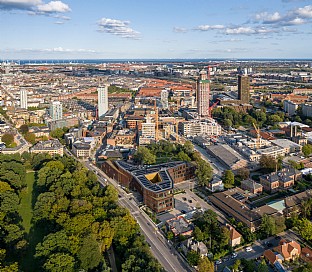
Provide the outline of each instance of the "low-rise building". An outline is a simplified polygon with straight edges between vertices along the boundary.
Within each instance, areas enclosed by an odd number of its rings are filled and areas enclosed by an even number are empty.
[[[173,232],[174,236],[178,236],[180,235],[184,236],[188,236],[192,235],[194,227],[192,223],[187,220],[184,216],[179,216],[175,217],[166,221],[166,223],[168,230]]]
[[[301,252],[301,248],[300,244],[295,241],[289,241],[282,239],[284,240],[281,240],[278,246],[274,248],[274,250],[282,255],[285,261],[293,261],[300,257]]]
[[[304,262],[309,263],[311,264],[312,262],[312,249],[309,248],[309,247],[306,247],[302,248],[300,257]]]
[[[266,175],[260,176],[260,183],[263,187],[264,190],[270,192],[274,192],[278,190],[281,190],[286,189],[292,187],[297,179],[301,177],[301,173],[297,170],[293,168],[285,168],[280,171],[271,173]]]
[[[302,146],[301,145],[287,139],[277,139],[275,140],[271,140],[271,142],[275,145],[284,149],[285,153],[286,154],[298,152],[301,152],[302,148]]]
[[[261,194],[263,190],[263,186],[261,184],[257,183],[251,179],[249,179],[241,181],[241,187],[243,190],[247,190],[252,193],[255,194]]]
[[[37,143],[32,147],[30,149],[30,153],[47,153],[53,156],[59,154],[57,155],[63,156],[64,151],[63,149],[63,145],[58,141],[60,140],[54,139],[56,140],[41,141]]]
[[[232,247],[233,247],[237,246],[241,244],[242,235],[237,231],[236,230],[234,227],[228,224],[225,226],[229,229],[230,233],[229,245]]]
[[[72,144],[72,151],[74,155],[78,158],[85,159],[89,158],[91,155],[91,147],[89,143],[85,143],[80,141],[77,141]]]

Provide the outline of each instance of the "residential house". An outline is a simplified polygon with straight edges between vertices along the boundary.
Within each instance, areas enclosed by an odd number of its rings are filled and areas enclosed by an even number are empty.
[[[312,262],[312,249],[308,248],[309,247],[306,247],[302,248],[300,257],[304,262],[309,263],[311,264]]]
[[[186,256],[188,252],[188,251],[192,250],[196,252],[202,257],[207,256],[208,252],[208,250],[206,246],[203,242],[199,242],[193,239],[194,238],[190,238],[183,242],[181,247],[185,254]]]
[[[282,255],[285,261],[292,261],[296,259],[300,256],[301,252],[301,248],[300,244],[295,241],[289,241],[282,239],[277,247],[274,248],[274,250]]]
[[[246,179],[248,180],[243,180],[241,183],[241,187],[243,190],[247,190],[252,193],[255,194],[261,194],[263,190],[263,186],[261,184],[257,183],[251,179]]]
[[[237,231],[236,230],[235,228],[228,224],[225,226],[229,229],[230,233],[229,245],[232,247],[234,247],[241,244],[242,235]]]
[[[194,227],[192,223],[187,220],[184,216],[177,216],[177,217],[167,220],[166,223],[168,230],[170,230],[173,232],[174,236],[182,235],[183,236],[188,236],[192,235]]]

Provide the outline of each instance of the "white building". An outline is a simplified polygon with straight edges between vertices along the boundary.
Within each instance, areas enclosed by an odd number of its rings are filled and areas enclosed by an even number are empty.
[[[26,109],[28,108],[27,95],[27,90],[23,88],[20,91],[20,107]]]
[[[154,141],[155,141],[156,137],[156,126],[155,122],[152,122],[151,118],[147,118],[145,123],[142,123],[142,128],[141,133],[139,139],[139,145],[144,145],[149,144]]]
[[[169,105],[168,104],[168,91],[166,90],[162,90],[161,93],[161,100],[162,108],[164,109],[168,109]]]
[[[97,88],[98,94],[98,117],[99,117],[105,114],[108,110],[108,86],[103,86],[105,87],[101,87]]]
[[[284,112],[288,114],[290,116],[294,115],[295,114],[298,107],[298,104],[295,103],[289,100],[284,100],[283,104],[284,110]]]
[[[61,120],[63,117],[63,110],[62,105],[60,101],[53,101],[50,106],[50,116],[52,119],[52,121]]]
[[[179,122],[179,132],[184,136],[190,137],[190,136],[194,137],[195,136],[216,136],[221,135],[222,131],[222,127],[216,122],[211,121],[207,120],[194,120],[190,121],[187,121]]]

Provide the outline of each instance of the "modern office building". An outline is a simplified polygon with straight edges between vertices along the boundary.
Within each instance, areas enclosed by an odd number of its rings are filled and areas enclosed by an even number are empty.
[[[50,116],[52,119],[52,121],[61,120],[63,117],[63,112],[62,103],[59,101],[53,101],[50,106]]]
[[[201,71],[199,79],[197,81],[197,98],[196,96],[197,102],[197,111],[200,117],[205,117],[209,116],[209,91],[209,81],[207,77],[207,73],[205,71]]]
[[[168,104],[168,91],[166,90],[162,90],[161,93],[161,100],[162,108],[164,109],[168,109],[169,105]]]
[[[27,90],[23,88],[20,91],[20,107],[24,109],[27,109],[28,105],[27,107]]]
[[[249,76],[245,74],[246,75],[238,75],[238,100],[239,100],[244,104],[249,104],[250,98],[250,81]]]
[[[108,111],[108,86],[103,86],[105,87],[101,87],[97,88],[98,94],[98,116],[99,118],[103,115]]]

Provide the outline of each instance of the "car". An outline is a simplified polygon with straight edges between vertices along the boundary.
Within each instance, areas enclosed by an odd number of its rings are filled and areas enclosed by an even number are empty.
[[[269,242],[265,245],[269,248],[273,246],[273,244]]]
[[[190,203],[192,203],[192,200],[190,199],[187,201]]]
[[[222,263],[222,260],[220,259],[216,261],[215,264],[218,265]]]
[[[181,210],[182,215],[183,214],[186,214],[186,211],[185,210]]]
[[[230,259],[228,257],[224,257],[222,260],[224,262],[226,262]]]
[[[231,258],[233,259],[237,257],[237,253],[233,252],[235,253],[232,253]]]
[[[185,201],[188,199],[186,197],[182,197],[182,200]]]
[[[251,247],[247,247],[245,248],[246,252],[248,252],[252,251],[252,248]]]

